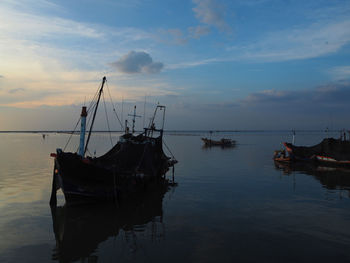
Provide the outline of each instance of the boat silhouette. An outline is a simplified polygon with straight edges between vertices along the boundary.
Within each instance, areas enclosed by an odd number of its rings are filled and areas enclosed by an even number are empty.
[[[95,96],[96,101],[91,102],[90,107],[82,107],[80,122],[81,123],[80,142],[77,152],[66,152],[60,148],[50,156],[55,157],[51,199],[49,203],[53,206],[57,205],[56,194],[57,189],[62,189],[67,205],[74,205],[89,202],[115,202],[121,198],[128,196],[130,192],[136,192],[150,184],[164,177],[166,172],[178,162],[175,158],[166,156],[163,150],[163,135],[166,106],[157,105],[148,127],[141,133],[136,135],[135,130],[136,106],[134,108],[132,131],[131,133],[126,120],[125,127],[125,132],[120,138],[117,144],[112,147],[108,152],[99,157],[92,157],[87,155],[89,143],[98,107],[103,89],[106,82],[106,77],[104,77],[101,86]],[[86,117],[92,112],[92,120],[86,142],[85,141]],[[156,128],[155,121],[158,112],[162,112],[162,123],[160,128]]]

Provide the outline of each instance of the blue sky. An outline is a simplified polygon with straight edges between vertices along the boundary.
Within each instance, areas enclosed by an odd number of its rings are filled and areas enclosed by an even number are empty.
[[[167,106],[167,129],[323,129],[327,127],[337,129],[349,127],[350,71],[350,1],[331,1],[221,0],[200,0],[178,1],[134,0],[122,1],[102,0],[98,1],[32,0],[2,0],[0,4],[0,130],[71,129],[80,110],[82,103],[92,97],[103,76],[107,76],[109,89],[120,115],[120,100],[124,100],[124,119],[136,103],[142,116],[145,95],[147,99],[147,119],[157,101]],[[116,122],[112,128],[119,128]],[[99,128],[105,128],[101,122]]]

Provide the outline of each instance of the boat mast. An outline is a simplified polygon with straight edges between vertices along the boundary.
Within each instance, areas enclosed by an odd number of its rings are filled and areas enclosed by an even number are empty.
[[[160,133],[160,135],[162,138],[164,126],[165,120],[165,109],[166,107],[161,105],[157,105],[152,118],[151,119],[150,124],[147,130],[148,130],[148,134],[151,136],[153,135],[153,131],[159,131]],[[155,123],[154,123],[157,112],[158,109],[163,111],[162,126],[160,130],[155,128]]]
[[[84,106],[82,107],[81,118],[81,128],[80,137],[79,152],[78,154],[83,157],[84,155],[84,147],[85,141],[86,123],[86,119],[87,115],[86,106]]]
[[[143,122],[143,127],[142,128],[146,127],[145,126],[145,122],[146,112],[146,94],[145,96],[144,103],[144,107]]]
[[[84,156],[87,150],[88,145],[90,138],[94,122],[96,116],[97,110],[99,103],[101,95],[102,94],[104,85],[106,81],[106,77],[104,76],[102,80],[102,84],[99,92],[98,98],[94,112],[93,118],[92,121],[89,132],[87,140],[85,147],[84,154]]]
[[[129,114],[127,115],[133,117],[132,122],[133,122],[132,129],[132,135],[135,131],[135,125],[136,117],[142,117],[138,115],[136,115],[136,104],[134,107],[134,114],[133,115]]]

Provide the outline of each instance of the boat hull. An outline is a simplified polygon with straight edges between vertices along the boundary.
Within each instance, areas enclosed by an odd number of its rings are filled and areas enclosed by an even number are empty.
[[[275,153],[274,160],[278,162],[286,162],[295,163],[299,162],[306,163],[310,163],[318,165],[322,165],[332,167],[350,167],[350,142],[336,139],[329,138],[322,141],[322,142],[314,146],[307,147],[303,146],[295,146],[289,143],[283,143],[288,154],[288,156],[280,155]]]
[[[56,159],[56,172],[55,177],[57,181],[58,189],[61,188],[67,204],[70,205],[74,205],[84,203],[109,202],[113,202],[124,199],[133,194],[146,189],[152,184],[155,184],[164,177],[161,175],[152,175],[124,173],[125,174],[117,173],[115,171],[106,169],[102,167],[97,167],[93,164],[89,164],[79,161],[73,162],[77,165],[69,165],[70,169],[61,169],[62,165],[59,161],[59,159]],[[63,166],[67,167],[67,163]]]
[[[160,142],[155,139],[151,141],[142,141],[137,143],[125,142],[116,146],[110,151],[103,156],[96,158],[83,158],[77,154],[73,153],[58,151],[55,160],[54,178],[56,189],[62,188],[67,205],[83,203],[106,202],[114,202],[117,200],[124,199],[136,192],[145,190],[150,185],[156,183],[164,177],[170,166],[176,164],[165,155],[159,145]]]

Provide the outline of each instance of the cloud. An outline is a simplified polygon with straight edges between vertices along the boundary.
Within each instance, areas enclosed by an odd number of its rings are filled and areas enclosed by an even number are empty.
[[[269,129],[323,129],[327,127],[334,129],[344,128],[347,122],[350,109],[350,105],[348,102],[350,99],[350,82],[337,82],[313,88],[298,90],[289,90],[281,91],[271,90],[253,93],[244,99],[240,101],[239,111],[243,113],[252,113],[251,122],[261,127]]]
[[[74,103],[79,103],[84,100],[84,94],[89,94],[95,90],[94,80],[99,80],[105,73],[109,77],[118,75],[118,83],[127,76],[114,71],[109,64],[111,56],[118,57],[137,46],[145,46],[152,37],[149,33],[141,29],[126,27],[113,27],[102,24],[96,24],[67,19],[66,11],[51,5],[49,1],[39,0],[38,6],[34,0],[21,0],[17,1],[5,0],[7,4],[0,0],[0,16],[6,23],[0,23],[1,40],[0,45],[1,54],[0,67],[1,74],[0,79],[0,106],[17,107],[37,107],[41,105],[66,105]],[[160,65],[155,63],[144,69],[148,72],[159,71]],[[129,91],[125,89],[123,97],[131,96]],[[53,9],[49,12],[42,12],[48,9]],[[59,92],[61,96],[54,96]]]
[[[53,37],[57,36],[57,34],[65,36],[70,35],[76,37],[101,38],[103,35],[95,25],[77,22],[72,20],[53,16],[51,17],[41,15],[37,15],[19,11],[16,9],[2,7],[0,10],[0,16],[6,21],[6,25],[0,25],[1,32],[12,37],[21,39],[25,38],[29,39],[33,39],[44,36],[46,38],[49,36]]]
[[[159,62],[153,62],[153,60],[149,54],[145,52],[141,51],[140,52],[134,51],[130,51],[129,53],[121,57],[119,60],[111,64],[115,67],[121,72],[130,74],[137,73],[158,73],[162,70],[164,66],[163,63]]]
[[[199,39],[203,36],[208,35],[210,32],[210,28],[207,26],[195,26],[193,27],[189,27],[187,28],[187,32],[182,30],[178,28],[173,28],[165,30],[164,29],[160,30],[159,30],[161,37],[161,41],[170,44],[184,45],[188,43],[190,39]]]
[[[279,61],[284,61],[300,59],[306,59],[319,57],[337,52],[339,50],[350,42],[350,19],[346,19],[341,21],[332,21],[327,23],[321,22],[317,22],[305,27],[272,32],[266,35],[259,40],[252,44],[238,46],[233,46],[227,49],[235,54],[236,54],[235,58],[270,62]]]
[[[202,103],[200,99],[196,98],[196,103],[190,100],[181,99],[182,103],[187,103],[178,108],[189,121],[187,125],[195,129],[220,127],[216,129],[323,129],[327,127],[334,129],[344,128],[347,122],[350,109],[350,82],[336,82],[325,85],[301,90],[268,90],[252,93],[243,99],[230,100],[228,97],[225,102],[218,102]]]
[[[225,16],[225,7],[221,4],[219,3],[215,0],[193,0],[193,3],[197,4],[196,5],[193,9],[195,13],[196,18],[201,22],[205,24],[213,26],[222,31],[229,31],[230,29],[224,18]]]
[[[195,27],[190,27],[188,28],[189,34],[190,37],[195,39],[199,39],[201,37],[209,34],[210,32],[210,28],[206,26],[199,26]]]
[[[330,70],[330,74],[332,75],[334,79],[339,80],[349,79],[350,77],[350,66],[339,66],[341,67],[336,67]]]
[[[71,67],[75,69],[85,67],[98,69],[99,70],[106,65],[111,55],[120,55],[120,52],[124,52],[140,45],[146,45],[148,40],[152,39],[151,34],[143,30],[130,27],[112,27],[105,25],[77,21],[53,14],[49,15],[44,12],[40,12],[40,8],[35,12],[31,12],[32,5],[36,6],[33,0],[23,1],[25,0],[15,1],[6,0],[11,4],[6,5],[1,2],[0,7],[0,16],[7,24],[0,23],[1,38],[0,45],[3,54],[0,65],[0,71],[8,77],[12,77],[7,73],[18,71],[19,66],[22,70],[31,63],[37,66],[48,61],[52,61],[56,65]],[[50,6],[50,2],[44,0],[40,0],[41,5],[46,5]],[[59,8],[55,9],[55,13],[63,13],[57,11]],[[49,69],[46,64],[42,67]],[[33,65],[29,65],[30,70]],[[57,71],[57,68],[52,71]]]
[[[206,59],[194,61],[189,61],[175,64],[171,64],[166,66],[167,69],[179,69],[196,67],[204,65],[216,63],[226,61],[231,61],[231,59],[225,59],[209,58],[211,59]]]
[[[23,88],[17,88],[13,89],[10,89],[8,92],[12,94],[23,91],[25,91],[25,89]]]
[[[168,34],[171,36],[171,40],[175,42],[177,44],[182,45],[187,43],[188,42],[188,38],[185,36],[184,35],[181,29],[175,28],[173,29],[169,29],[164,32]]]
[[[242,106],[249,107],[269,109],[273,109],[277,111],[286,112],[291,111],[320,113],[335,109],[338,110],[345,109],[350,110],[350,106],[348,102],[350,99],[350,82],[337,82],[310,89],[298,90],[286,90],[282,91],[272,90],[265,90],[260,92],[252,93],[240,102]]]

